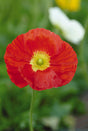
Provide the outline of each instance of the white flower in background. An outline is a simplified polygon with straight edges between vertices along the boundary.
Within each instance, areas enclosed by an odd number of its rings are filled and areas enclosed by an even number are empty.
[[[51,129],[55,131],[56,130],[58,129],[58,125],[60,120],[58,119],[60,118],[54,116],[52,117],[46,117],[42,118],[42,123],[46,126],[50,127]]]
[[[64,38],[69,41],[75,44],[77,44],[83,39],[85,32],[84,28],[83,27],[78,21],[73,19],[71,20],[69,19],[61,9],[57,7],[52,7],[54,8],[50,8],[49,11],[49,18],[52,24],[60,29]]]

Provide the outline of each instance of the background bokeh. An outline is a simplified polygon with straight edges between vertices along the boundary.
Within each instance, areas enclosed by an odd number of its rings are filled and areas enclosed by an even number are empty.
[[[29,113],[31,97],[32,89],[28,86],[24,88],[21,89],[15,86],[11,81],[8,75],[7,76],[6,66],[4,60],[4,55],[7,45],[20,34],[25,33],[31,29],[39,27],[40,28],[45,28],[50,30],[60,35],[60,33],[58,29],[54,27],[53,26],[50,22],[49,19],[48,9],[51,7],[57,6],[54,0],[0,0],[0,131],[28,131],[29,129]],[[86,30],[85,37],[84,35],[84,40],[78,45],[73,45],[73,44],[69,42],[76,52],[78,57],[78,66],[77,71],[72,81],[67,85],[62,87],[49,89],[50,90],[40,91],[36,91],[35,101],[33,113],[33,124],[35,131],[56,131],[63,130],[88,129],[88,73],[88,19],[88,0],[82,0],[80,10],[76,12],[65,11],[69,18],[78,20],[83,26]],[[64,41],[64,39],[61,34],[61,37]]]

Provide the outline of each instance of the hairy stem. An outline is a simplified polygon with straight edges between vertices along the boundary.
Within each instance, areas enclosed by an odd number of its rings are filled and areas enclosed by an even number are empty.
[[[30,131],[33,131],[32,120],[33,107],[34,101],[34,90],[32,90],[32,96],[30,108]]]

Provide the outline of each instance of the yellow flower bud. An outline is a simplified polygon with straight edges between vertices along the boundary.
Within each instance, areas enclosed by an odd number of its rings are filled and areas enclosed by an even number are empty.
[[[78,11],[80,8],[81,0],[56,0],[57,5],[63,9],[65,9],[71,11]]]

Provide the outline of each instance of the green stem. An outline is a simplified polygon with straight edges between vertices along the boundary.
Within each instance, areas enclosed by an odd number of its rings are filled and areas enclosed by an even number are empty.
[[[33,109],[34,97],[34,90],[32,90],[32,96],[30,108],[30,131],[33,131],[32,120],[32,113]]]
[[[88,29],[88,16],[85,24],[85,34],[84,38],[81,43],[80,46],[79,52],[81,63],[81,67],[83,70],[83,74],[85,79],[88,85],[88,78],[87,67],[84,57],[84,42],[86,35],[86,33]]]

